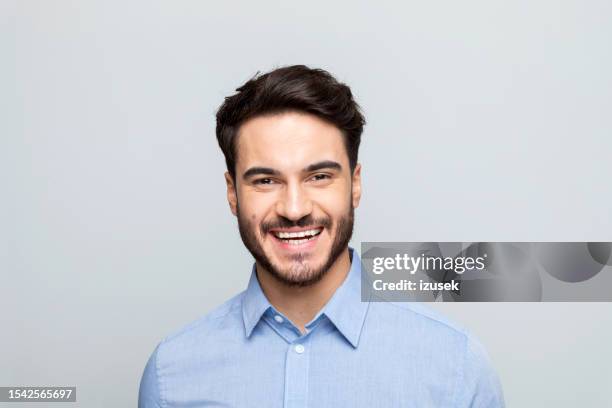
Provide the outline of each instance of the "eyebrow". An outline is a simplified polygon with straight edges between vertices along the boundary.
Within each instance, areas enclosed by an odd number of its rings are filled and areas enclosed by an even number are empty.
[[[338,171],[342,170],[342,166],[337,162],[329,160],[325,160],[310,165],[303,169],[304,172],[311,172],[323,169],[329,169],[338,170]]]
[[[272,168],[256,166],[250,168],[243,173],[243,179],[247,179],[258,175],[279,176],[281,173],[277,170]],[[324,169],[342,170],[342,166],[337,162],[329,160],[326,160],[311,164],[302,170],[304,172],[311,172]]]
[[[271,175],[276,176],[281,175],[279,171],[271,168],[265,167],[252,167],[243,173],[243,179],[247,179],[254,176],[259,175]]]

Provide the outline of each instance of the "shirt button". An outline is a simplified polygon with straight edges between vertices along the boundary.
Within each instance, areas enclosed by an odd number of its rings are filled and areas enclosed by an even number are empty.
[[[294,349],[296,353],[301,354],[305,351],[305,347],[303,345],[299,344],[297,345],[296,345]]]
[[[278,323],[283,323],[284,319],[279,315],[275,315],[274,318],[274,320]]]

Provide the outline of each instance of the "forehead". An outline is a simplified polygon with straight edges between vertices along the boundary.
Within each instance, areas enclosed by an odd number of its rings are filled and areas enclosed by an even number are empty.
[[[254,166],[272,167],[281,171],[291,171],[301,169],[314,162],[325,160],[331,160],[339,162],[344,168],[348,168],[348,158],[344,144],[342,132],[334,125],[311,114],[298,112],[287,112],[278,114],[255,117],[244,123],[240,128],[236,149],[237,155],[236,165],[238,171]]]

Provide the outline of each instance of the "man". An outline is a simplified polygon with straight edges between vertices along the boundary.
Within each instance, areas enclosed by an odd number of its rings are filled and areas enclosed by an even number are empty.
[[[255,260],[247,289],[199,320],[163,340],[152,353],[140,382],[139,407],[504,407],[501,387],[481,346],[470,335],[416,304],[361,301],[361,265],[358,253],[348,246],[353,227],[353,215],[361,196],[361,165],[357,163],[359,143],[365,121],[348,87],[336,81],[327,71],[290,65],[252,79],[227,98],[217,113],[217,139],[226,159],[227,197],[231,211],[237,218],[241,238]]]

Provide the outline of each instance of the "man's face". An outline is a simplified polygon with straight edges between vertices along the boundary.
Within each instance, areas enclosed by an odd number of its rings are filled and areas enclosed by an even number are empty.
[[[250,119],[241,126],[236,149],[236,177],[235,184],[228,172],[225,176],[228,188],[228,200],[232,211],[237,217],[242,240],[259,264],[280,281],[291,286],[305,286],[318,282],[346,248],[352,234],[353,222],[353,210],[358,206],[361,193],[360,165],[351,173],[341,130],[311,114],[291,112]]]

